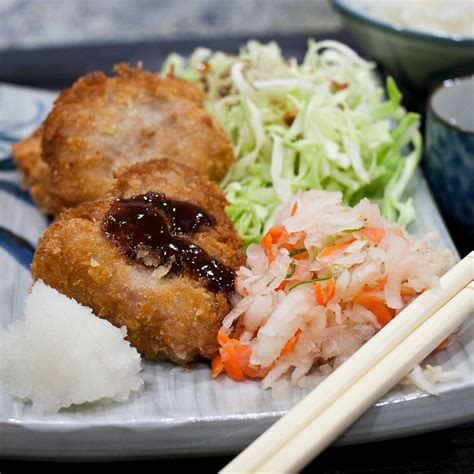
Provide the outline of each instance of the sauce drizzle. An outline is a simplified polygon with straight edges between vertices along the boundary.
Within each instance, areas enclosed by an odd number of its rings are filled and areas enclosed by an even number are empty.
[[[103,229],[105,237],[117,245],[129,257],[147,266],[170,266],[170,273],[189,272],[202,280],[208,289],[214,292],[233,292],[235,273],[218,260],[210,257],[204,249],[186,239],[189,235],[213,227],[215,220],[199,207],[189,203],[172,200],[162,194],[150,192],[128,198],[118,198],[112,204],[103,222]]]

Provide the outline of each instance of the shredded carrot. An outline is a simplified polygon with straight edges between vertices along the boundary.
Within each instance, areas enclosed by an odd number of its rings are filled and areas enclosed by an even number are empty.
[[[254,368],[251,366],[247,365],[247,366],[243,368],[243,371],[246,376],[253,378],[264,378],[273,367],[273,366],[268,367],[266,368],[262,368],[257,366]]]
[[[262,240],[260,244],[262,248],[265,252],[270,264],[273,260],[274,258],[273,256],[272,249],[273,241],[272,243],[272,238],[270,234],[266,234]]]
[[[362,291],[367,292],[382,291],[384,288],[388,278],[386,275],[379,280],[377,282],[374,286],[365,285]]]
[[[265,250],[266,250],[271,247],[272,243],[273,244],[271,235],[267,233],[262,239],[260,243],[261,247]]]
[[[322,287],[320,282],[316,282],[314,288],[314,292],[316,300],[319,305],[322,305],[324,300],[322,291]]]
[[[224,367],[223,363],[222,358],[219,354],[214,357],[211,362],[212,376],[212,378],[215,378],[223,371]]]
[[[265,237],[269,236],[272,244],[276,244],[281,237],[286,233],[286,230],[284,226],[277,226],[279,227],[274,227],[270,228]]]
[[[288,237],[288,235],[283,238],[282,238],[279,243],[277,247],[286,249],[291,253],[299,250],[304,249],[305,246],[304,239],[300,239],[295,243],[290,243],[286,240]],[[308,254],[307,252],[303,252],[300,256],[299,252],[296,256],[293,256],[293,258],[298,259],[306,259],[308,258]]]
[[[220,346],[219,351],[219,356],[214,357],[211,363],[212,372],[212,376],[215,377],[224,370],[229,377],[235,381],[243,381],[246,375],[255,378],[263,378],[272,368],[263,368],[249,364],[252,351],[251,347],[243,344],[236,338],[230,338],[219,330],[217,336],[217,340]]]
[[[260,244],[265,252],[270,263],[272,263],[275,258],[272,251],[273,249],[273,245],[278,243],[278,241],[287,233],[284,226],[279,226],[277,227],[273,227],[269,229],[269,230],[263,238]]]
[[[291,214],[289,215],[294,216],[296,214],[298,207],[298,203],[297,201],[293,204],[291,212]]]
[[[218,342],[220,346],[224,346],[226,344],[230,341],[230,339],[223,331],[219,330],[217,336],[217,342]]]
[[[232,335],[232,338],[235,339],[239,339],[244,329],[244,328],[243,324],[239,324],[235,329]]]
[[[416,292],[413,288],[409,287],[402,287],[401,290],[401,296],[406,297],[411,297],[415,295],[416,293]]]
[[[439,351],[443,350],[448,347],[449,343],[449,339],[447,337],[446,339],[442,341],[438,347],[437,347],[435,351]]]
[[[294,335],[290,338],[282,350],[280,355],[283,356],[288,354],[293,351],[293,350],[299,339],[302,331],[299,328]]]
[[[279,242],[278,248],[281,249],[285,249],[289,251],[287,252],[292,252],[296,250],[297,250],[297,245],[284,241],[280,243]],[[308,253],[307,255],[307,253],[302,256],[306,258],[307,258]],[[298,257],[295,259],[300,259],[300,257]]]
[[[394,310],[388,308],[382,299],[369,293],[361,291],[353,300],[354,304],[359,304],[363,306],[375,315],[379,323],[382,327],[389,323],[394,315]]]
[[[321,282],[316,282],[314,288],[314,293],[316,301],[319,305],[326,306],[334,295],[336,286],[336,281],[334,277],[331,277],[327,282],[323,297],[323,292]]]
[[[326,295],[323,302],[323,305],[326,306],[334,295],[336,286],[336,281],[334,277],[332,277],[332,278],[328,280],[326,287]]]
[[[379,245],[386,235],[386,230],[383,228],[367,228],[360,231],[359,230],[360,235],[366,239],[371,241],[377,245]]]
[[[251,348],[243,345],[236,339],[230,339],[219,351],[222,358],[224,369],[229,377],[236,381],[244,381],[244,375],[243,368],[249,363],[251,352]]]
[[[295,250],[295,245],[288,242],[281,242],[278,246],[279,248],[288,250],[290,252],[294,250]]]
[[[292,258],[295,260],[307,260],[308,258],[308,253],[305,248],[305,251],[300,253],[295,254]]]
[[[328,256],[336,252],[341,251],[347,248],[355,239],[353,237],[352,239],[348,241],[343,243],[330,246],[327,247],[322,250],[318,256],[318,258],[320,258]]]
[[[241,364],[237,350],[237,345],[233,343],[229,343],[222,347],[219,351],[222,358],[223,366],[226,372],[229,377],[236,381],[244,381],[244,376]]]

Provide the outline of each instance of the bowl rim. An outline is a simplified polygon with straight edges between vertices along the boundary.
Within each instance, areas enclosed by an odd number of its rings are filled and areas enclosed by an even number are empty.
[[[445,126],[458,132],[469,135],[474,136],[474,130],[467,129],[460,126],[452,123],[447,120],[437,112],[433,106],[433,101],[436,95],[447,88],[454,87],[458,84],[465,81],[474,81],[474,74],[472,74],[445,80],[441,83],[436,86],[430,93],[427,100],[427,111],[432,114],[434,118],[440,122]]]
[[[369,16],[365,15],[348,4],[346,0],[330,0],[333,6],[340,14],[348,16],[363,23],[381,30],[390,32],[395,34],[404,35],[415,39],[419,39],[429,41],[434,41],[449,45],[474,45],[474,38],[457,35],[444,35],[435,33],[431,33],[397,26],[394,24]]]

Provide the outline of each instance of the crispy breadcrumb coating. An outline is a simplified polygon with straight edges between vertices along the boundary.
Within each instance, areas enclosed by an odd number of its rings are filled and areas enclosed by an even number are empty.
[[[35,203],[43,212],[55,214],[61,211],[63,207],[59,199],[51,193],[51,187],[50,170],[49,166],[42,158],[41,148],[42,132],[42,127],[39,127],[32,135],[17,143],[12,146],[12,153],[13,159],[24,176],[23,185],[28,188],[31,195]]]
[[[33,278],[39,279],[82,304],[91,307],[96,315],[107,319],[117,326],[126,325],[128,332],[128,340],[148,359],[168,358],[183,365],[199,358],[210,358],[217,353],[216,335],[223,318],[231,309],[226,293],[209,291],[202,281],[187,274],[171,274],[163,276],[163,267],[150,268],[126,256],[118,246],[105,238],[102,227],[103,221],[115,197],[110,196],[93,202],[88,202],[60,214],[55,221],[44,233],[38,245],[32,266]],[[241,241],[224,211],[225,199],[219,187],[189,168],[166,159],[160,159],[135,164],[117,176],[117,184],[111,193],[118,197],[128,197],[149,192],[161,193],[170,199],[188,202],[204,209],[215,221],[215,225],[207,230],[190,235],[188,239],[202,248],[213,258],[218,259],[233,270],[244,264],[245,258]]]
[[[233,154],[229,138],[203,108],[204,94],[197,86],[173,76],[165,77],[123,64],[115,67],[116,75],[108,78],[103,72],[91,73],[81,78],[69,89],[62,92],[40,130],[14,147],[14,159],[26,176],[25,183],[30,186],[34,200],[44,211],[55,214],[61,209],[73,207],[83,202],[104,197],[114,185],[114,174],[125,166],[164,155],[175,161],[186,165],[216,181],[221,181],[233,163]]]

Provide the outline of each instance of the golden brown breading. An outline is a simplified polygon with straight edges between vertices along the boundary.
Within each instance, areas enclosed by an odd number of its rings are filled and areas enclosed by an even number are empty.
[[[114,70],[119,77],[123,78],[127,78],[138,84],[141,83],[142,87],[151,91],[159,89],[177,97],[181,97],[192,101],[199,105],[203,104],[206,98],[206,94],[201,89],[191,82],[181,79],[171,74],[166,76],[162,76],[143,70],[141,63],[136,68],[132,68],[128,63],[121,63],[114,66]]]
[[[49,166],[42,158],[41,148],[42,132],[42,127],[39,127],[32,135],[13,145],[12,150],[13,159],[25,177],[23,183],[24,186],[29,188],[30,193],[37,206],[45,213],[56,214],[62,210],[62,206],[60,200],[50,192],[51,188],[50,171]]]
[[[201,105],[205,95],[195,85],[174,77],[164,77],[137,69],[132,69],[123,65],[118,67],[116,76],[108,77],[99,71],[80,78],[70,89],[64,91],[56,101],[53,109],[44,123],[42,145],[43,158],[51,168],[51,193],[58,197],[65,207],[72,207],[86,201],[103,197],[113,186],[115,172],[125,166],[162,155],[186,165],[216,181],[222,179],[234,161],[229,139],[208,114]]]
[[[169,358],[178,363],[187,363],[199,357],[211,358],[217,351],[216,334],[223,318],[231,308],[225,293],[209,291],[202,281],[186,273],[161,276],[161,267],[150,268],[126,256],[117,245],[104,237],[102,224],[115,198],[109,197],[64,211],[44,233],[38,245],[32,266],[33,278],[39,279],[82,304],[91,307],[96,315],[107,319],[117,326],[126,325],[130,342],[148,359]],[[218,186],[185,166],[163,159],[134,164],[118,177],[115,195],[126,198],[151,191],[164,194],[167,198],[191,203],[204,209],[215,221],[214,227],[189,235],[189,240],[203,248],[212,258],[218,259],[231,269],[236,269],[245,262],[241,241],[224,211],[225,199]]]

